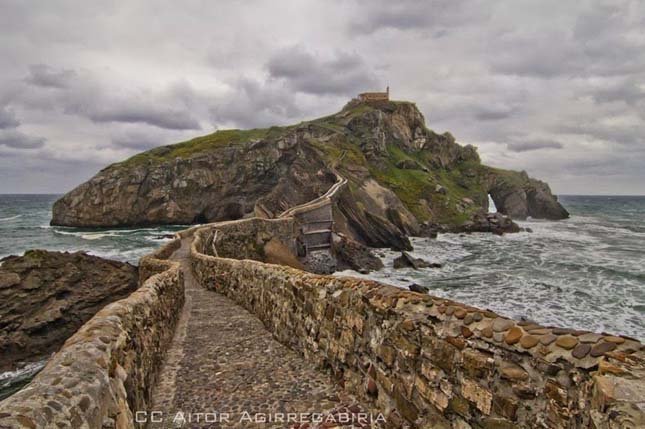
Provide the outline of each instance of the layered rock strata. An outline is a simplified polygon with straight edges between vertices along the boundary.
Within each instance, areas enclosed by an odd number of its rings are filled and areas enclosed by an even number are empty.
[[[40,361],[54,352],[79,328],[106,305],[127,296],[138,287],[138,273],[136,267],[127,263],[109,260],[79,252],[71,253],[40,250],[29,250],[22,256],[10,256],[3,259],[0,268],[0,371],[13,370],[25,363]]]

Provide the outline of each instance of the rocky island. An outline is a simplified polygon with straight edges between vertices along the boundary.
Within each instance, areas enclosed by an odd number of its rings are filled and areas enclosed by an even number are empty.
[[[173,224],[194,224],[251,217],[274,218],[286,209],[311,200],[322,194],[334,184],[337,173],[348,181],[334,204],[333,217],[336,231],[371,247],[390,247],[401,250],[410,248],[407,235],[423,235],[435,229],[490,230],[486,215],[489,194],[499,211],[516,219],[532,218],[562,219],[569,216],[545,183],[529,177],[526,173],[499,169],[483,165],[474,146],[458,144],[450,133],[439,134],[427,128],[423,116],[414,103],[376,99],[354,99],[335,114],[290,126],[245,130],[225,130],[178,144],[158,147],[107,167],[56,202],[53,208],[52,225],[92,227]]]

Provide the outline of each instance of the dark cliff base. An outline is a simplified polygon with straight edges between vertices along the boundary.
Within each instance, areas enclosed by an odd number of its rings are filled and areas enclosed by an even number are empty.
[[[56,202],[54,206],[52,224],[88,227],[166,224],[188,224],[210,222],[253,216],[274,217],[287,208],[310,200],[324,193],[335,181],[333,168],[349,181],[334,206],[335,230],[371,247],[391,247],[403,250],[411,248],[406,236],[421,234],[428,225],[439,224],[448,229],[473,221],[488,209],[488,193],[492,196],[500,212],[517,219],[528,218],[564,219],[569,215],[552,194],[547,184],[528,177],[526,173],[496,169],[481,164],[475,147],[459,145],[450,133],[438,134],[426,127],[424,117],[413,103],[388,101],[371,103],[351,102],[336,114],[291,126],[249,130],[226,130],[178,144],[158,147],[106,168]]]
[[[39,361],[58,350],[67,338],[104,306],[128,295],[138,287],[138,271],[136,267],[126,263],[108,260],[80,252],[72,253],[51,252],[43,250],[30,250],[23,256],[10,256],[3,259],[0,268],[0,371],[13,370],[21,363]]]

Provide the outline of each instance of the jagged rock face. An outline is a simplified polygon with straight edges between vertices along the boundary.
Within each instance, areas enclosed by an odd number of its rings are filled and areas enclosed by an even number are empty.
[[[539,219],[547,219],[556,220],[569,218],[569,214],[565,208],[557,201],[557,197],[552,194],[549,186],[544,182],[534,179],[528,177],[524,171],[520,173],[514,173],[514,177],[510,178],[506,177],[494,177],[494,182],[490,189],[490,193],[499,212],[506,214],[515,219],[525,219],[528,217]]]
[[[315,197],[325,186],[314,186],[320,181],[308,177],[315,172],[292,161],[307,158],[299,152],[302,148],[295,144],[285,145],[280,141],[262,145],[233,146],[186,159],[178,158],[157,164],[149,163],[141,165],[109,167],[56,202],[53,209],[52,224],[72,226],[103,226],[200,223],[218,220],[238,219],[252,212],[259,197],[266,195],[288,182],[294,191],[289,195],[297,201],[303,198]],[[273,200],[274,206],[278,208],[282,200]]]
[[[426,128],[424,118],[414,104],[406,102],[379,102],[375,103],[350,103],[337,114],[289,127],[242,131],[228,130],[175,145],[159,147],[107,168],[57,201],[54,206],[52,224],[72,226],[101,226],[202,223],[253,216],[274,217],[287,208],[310,200],[324,193],[335,181],[332,164],[349,182],[333,209],[337,230],[366,245],[391,247],[402,250],[411,248],[406,236],[418,234],[424,224],[432,223],[448,225],[463,224],[487,205],[487,193],[491,192],[501,212],[523,216],[522,207],[533,217],[557,217],[554,212],[564,212],[546,186],[510,187],[495,178],[496,170],[482,166],[475,147],[458,145],[450,133],[438,134]],[[505,172],[506,176],[520,173]]]
[[[79,252],[67,253],[32,250],[21,256],[10,256],[3,259],[0,268],[0,371],[12,369],[21,361],[34,362],[43,358],[59,349],[63,342],[105,305],[125,297],[137,288],[138,269],[130,264],[104,259]]]

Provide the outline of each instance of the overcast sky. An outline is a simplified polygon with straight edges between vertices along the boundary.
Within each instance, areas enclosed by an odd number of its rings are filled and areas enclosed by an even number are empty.
[[[493,166],[527,170],[531,175],[548,181],[557,194],[645,194],[645,7],[642,1],[488,1],[466,0],[426,1],[376,0],[354,1],[123,1],[117,2],[0,0],[0,193],[65,192],[92,176],[102,167],[146,149],[227,128],[242,128],[293,123],[334,112],[359,91],[384,89],[389,83],[392,98],[416,102],[426,117],[428,127],[439,132],[450,130],[460,143],[476,144],[484,161]]]

